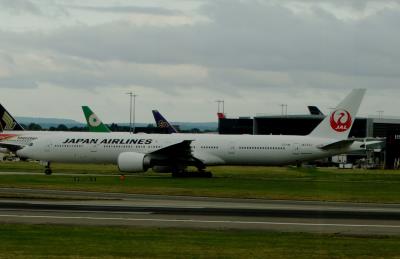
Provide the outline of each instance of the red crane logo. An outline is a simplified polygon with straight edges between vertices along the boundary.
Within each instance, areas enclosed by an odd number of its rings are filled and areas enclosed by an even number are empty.
[[[330,118],[330,122],[332,129],[338,132],[344,132],[351,128],[352,122],[352,118],[349,112],[345,110],[337,110],[332,113]]]

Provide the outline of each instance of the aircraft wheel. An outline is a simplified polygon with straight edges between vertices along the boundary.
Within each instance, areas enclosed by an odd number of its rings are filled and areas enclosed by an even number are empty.
[[[203,173],[204,175],[204,177],[208,178],[212,178],[213,176],[213,174],[211,172],[208,171]]]
[[[50,169],[45,169],[44,173],[46,174],[44,175],[51,175],[52,174],[52,170]]]

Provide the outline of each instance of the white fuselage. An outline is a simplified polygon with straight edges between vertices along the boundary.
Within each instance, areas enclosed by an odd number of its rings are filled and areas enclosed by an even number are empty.
[[[131,152],[147,154],[186,140],[190,140],[193,156],[201,161],[206,165],[282,165],[305,161],[314,160],[359,149],[362,143],[355,143],[349,148],[325,150],[318,147],[334,142],[336,140],[302,136],[245,135],[186,134],[140,134],[118,133],[98,133],[64,132],[45,137],[41,136],[38,141],[34,141],[31,145],[20,150],[16,153],[22,157],[51,162],[94,163],[108,163],[117,164],[118,156],[125,152]]]

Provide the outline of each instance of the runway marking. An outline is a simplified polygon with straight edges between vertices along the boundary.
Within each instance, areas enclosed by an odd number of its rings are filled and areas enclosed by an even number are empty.
[[[20,215],[6,214],[4,215],[0,215],[0,217],[28,218],[56,219],[65,219],[102,220],[137,221],[160,222],[169,222],[192,223],[199,223],[240,224],[248,224],[271,225],[283,225],[321,227],[358,227],[381,228],[400,228],[400,225],[379,225],[357,224],[344,224],[322,223],[309,223],[287,222],[279,222],[257,221],[242,221],[220,220],[206,220],[184,219],[160,219],[138,218],[122,218],[102,217],[64,216],[56,216],[34,215]]]
[[[77,211],[65,210],[41,210],[29,209],[25,209],[22,211],[28,212],[42,212],[53,213],[68,212],[72,214],[75,213],[93,213],[94,211],[87,210],[89,211],[81,210]],[[111,211],[103,211],[99,210],[98,212],[97,210],[94,212],[99,213],[118,214],[123,214],[142,215],[150,215],[154,213],[152,212],[134,212],[136,211],[129,212],[119,211],[121,212]],[[0,208],[0,211],[9,212],[14,212],[21,211],[20,209],[8,209]],[[2,216],[1,214],[0,217]]]

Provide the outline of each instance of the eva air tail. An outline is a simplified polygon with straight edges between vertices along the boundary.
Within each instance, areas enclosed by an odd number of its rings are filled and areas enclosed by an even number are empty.
[[[102,122],[94,112],[87,106],[82,106],[82,109],[84,113],[87,123],[88,127],[90,132],[111,132],[111,130],[104,124]]]
[[[309,136],[314,137],[339,140],[344,140],[348,138],[352,127],[353,127],[355,119],[364,96],[366,91],[365,89],[354,89],[327,117],[311,132]]]

